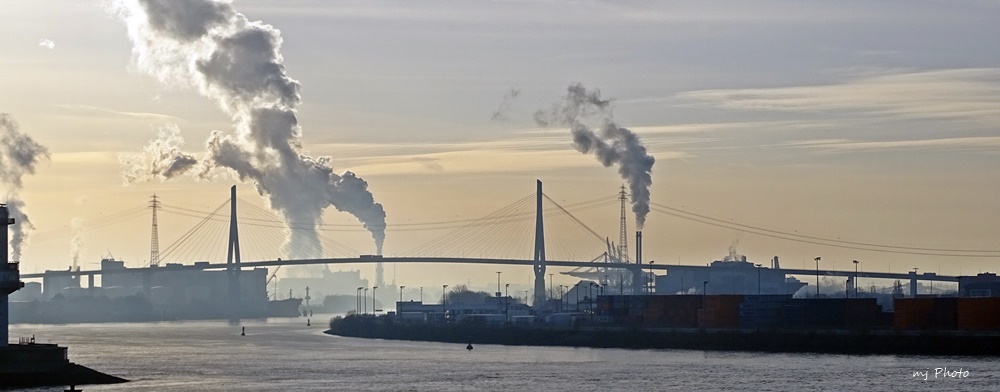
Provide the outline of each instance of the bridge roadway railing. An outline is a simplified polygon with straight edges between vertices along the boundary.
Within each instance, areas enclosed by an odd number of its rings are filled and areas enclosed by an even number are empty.
[[[478,258],[420,257],[362,257],[358,258],[337,258],[241,262],[241,268],[270,267],[298,265],[346,264],[377,263],[422,263],[510,265],[533,266],[535,260]],[[193,265],[177,265],[153,267],[101,270],[61,271],[48,271],[40,273],[21,274],[21,279],[39,279],[45,276],[87,276],[122,273],[154,273],[160,270],[223,270],[228,267],[225,263],[200,263]],[[930,281],[957,282],[959,277],[926,273],[922,274],[874,272],[858,272],[856,276],[866,278],[899,279],[913,279],[915,274],[917,280]],[[555,267],[636,268],[636,264],[609,263],[603,262],[547,260],[545,265]],[[684,269],[703,269],[708,267],[700,266],[643,264],[641,269],[652,271],[666,271]],[[851,277],[855,276],[855,271],[827,270],[820,269],[818,273],[824,276],[834,276]],[[787,275],[802,275],[813,276],[817,274],[816,270],[802,269],[780,269]]]

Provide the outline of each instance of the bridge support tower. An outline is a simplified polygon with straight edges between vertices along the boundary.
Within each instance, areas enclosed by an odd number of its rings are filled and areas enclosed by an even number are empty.
[[[542,206],[543,193],[542,188],[542,182],[536,179],[536,222],[534,252],[534,272],[535,276],[534,285],[534,300],[533,305],[536,310],[541,310],[546,302],[545,281],[546,264],[545,253],[544,228]]]
[[[240,271],[240,251],[237,218],[237,207],[236,186],[231,186],[231,196],[230,233],[228,246],[227,259],[228,291],[230,313],[230,318],[237,319],[242,312],[239,277]]]

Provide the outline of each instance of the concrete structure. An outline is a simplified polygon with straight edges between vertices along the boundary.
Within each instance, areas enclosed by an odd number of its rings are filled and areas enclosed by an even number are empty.
[[[981,273],[975,276],[965,276],[959,277],[959,296],[964,297],[1000,297],[1000,278],[997,274],[991,273]]]
[[[10,294],[22,288],[24,284],[20,281],[18,263],[11,263],[8,259],[8,245],[7,226],[14,223],[14,219],[10,218],[8,209],[5,204],[0,204],[0,348],[7,348],[9,337],[8,333],[9,317],[9,311],[8,298]]]
[[[72,290],[81,287],[79,275],[46,275],[43,279],[42,285],[44,290],[43,292],[46,297],[50,298],[67,290],[74,291]],[[72,271],[71,269],[66,271]]]

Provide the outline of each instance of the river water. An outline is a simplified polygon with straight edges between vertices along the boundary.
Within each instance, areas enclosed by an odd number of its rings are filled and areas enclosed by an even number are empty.
[[[307,328],[305,319],[246,320],[236,325],[223,321],[54,325],[11,325],[11,338],[35,335],[38,342],[69,346],[70,361],[131,380],[128,384],[87,386],[86,391],[219,391],[230,390],[455,391],[727,391],[810,391],[814,390],[913,391],[1000,391],[1000,359],[958,357],[866,356],[695,351],[691,350],[636,350],[478,345],[471,351],[458,344],[372,340],[324,335],[327,317],[314,317],[312,326]],[[935,369],[946,367],[953,377],[935,373]],[[247,336],[240,336],[240,326],[246,326]],[[62,391],[62,387],[35,390]]]

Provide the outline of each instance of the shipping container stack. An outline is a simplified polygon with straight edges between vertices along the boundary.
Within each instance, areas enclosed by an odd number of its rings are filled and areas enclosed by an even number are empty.
[[[876,298],[857,298],[848,300],[846,304],[844,322],[846,328],[855,329],[866,329],[876,327],[889,327],[893,324],[883,317],[882,308],[878,304]]]
[[[845,298],[814,298],[812,299],[792,299],[787,303],[782,316],[782,326],[788,328],[843,329],[865,329],[874,327],[887,326],[881,315],[881,308],[874,298],[851,299]]]
[[[896,329],[903,330],[953,330],[957,328],[958,298],[950,297],[929,297],[925,298],[900,298],[894,300],[894,325]]]
[[[984,298],[959,298],[957,304],[957,325],[958,329],[969,331],[996,331],[1000,330],[1000,297],[986,297]]]
[[[665,327],[678,328],[694,328],[698,326],[697,319],[698,310],[702,308],[702,296],[692,295],[664,295],[662,296],[648,296],[647,306],[643,313],[643,319],[646,324]]]
[[[602,318],[605,318],[614,324],[621,325],[641,323],[642,321],[641,302],[632,301],[632,296],[620,295],[613,296],[599,296],[597,299],[597,315]],[[633,307],[639,307],[634,310]]]
[[[739,307],[739,327],[745,329],[769,329],[779,326],[783,309],[789,300],[791,300],[791,295],[747,295]]]
[[[874,298],[852,299],[838,298],[794,299],[789,295],[670,295],[664,296],[644,295],[640,296],[603,296],[598,298],[597,313],[613,323],[620,325],[640,325],[675,328],[744,329],[864,329],[893,326],[890,319],[885,318],[881,308]],[[947,313],[947,305],[941,309],[937,311]],[[996,322],[1000,325],[1000,316]]]
[[[739,314],[740,304],[743,300],[743,295],[715,295],[704,297],[703,308],[698,311],[697,316],[699,328],[712,328],[722,329],[739,327]]]

